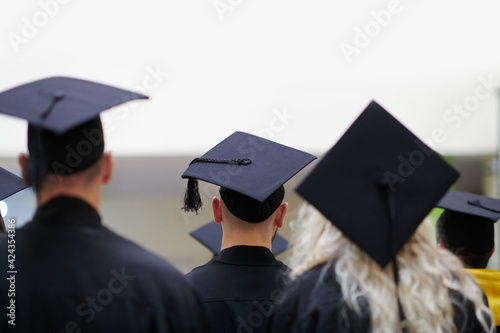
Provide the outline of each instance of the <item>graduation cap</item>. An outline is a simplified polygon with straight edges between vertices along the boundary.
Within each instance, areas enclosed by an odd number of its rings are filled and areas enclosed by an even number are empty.
[[[500,199],[497,199],[481,195],[455,190],[449,190],[436,205],[437,207],[456,212],[485,218],[493,222],[497,222],[500,218]]]
[[[276,210],[281,203],[284,196],[283,184],[317,157],[310,154],[257,136],[242,132],[235,132],[199,158],[195,158],[182,175],[182,178],[188,178],[188,186],[184,200],[184,210],[197,212],[202,204],[198,189],[197,179],[221,186],[220,192],[222,200],[231,213],[244,221],[257,223],[265,220]]]
[[[28,148],[34,164],[30,166],[31,178],[39,179],[49,172],[61,175],[74,173],[85,169],[94,164],[100,157],[104,150],[104,145],[102,125],[99,116],[100,112],[134,99],[147,99],[147,96],[99,83],[68,77],[51,77],[18,86],[0,93],[0,113],[22,118],[28,121]]]
[[[451,167],[436,153],[428,147],[377,103],[372,101],[336,144],[318,163],[314,169],[298,187],[296,191],[382,267],[390,263],[424,218],[459,176],[458,172]]]
[[[212,221],[191,232],[189,235],[193,237],[211,251],[214,255],[218,255],[220,251],[222,240],[222,230],[221,226],[213,221]],[[278,234],[277,233],[272,242],[272,253],[276,256],[288,249],[291,245],[287,240]]]
[[[19,177],[3,168],[0,167],[0,200],[3,200],[24,189],[27,188],[22,179]]]
[[[27,120],[31,125],[43,128],[58,134],[62,134],[81,124],[98,117],[100,112],[134,99],[148,99],[146,96],[107,85],[75,78],[63,77],[50,77],[18,86],[0,93],[0,113],[17,117]]]
[[[500,200],[476,194],[455,190],[451,190],[437,203],[436,207],[444,208],[445,210],[438,219],[437,226],[439,236],[445,239],[448,245],[456,249],[461,248],[469,252],[476,254],[482,254],[493,251],[494,243],[494,223],[500,219]]]

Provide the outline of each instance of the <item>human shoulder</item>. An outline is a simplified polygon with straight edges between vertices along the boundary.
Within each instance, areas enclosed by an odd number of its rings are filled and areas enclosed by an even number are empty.
[[[334,263],[327,263],[318,265],[305,272],[296,278],[289,281],[285,287],[285,300],[291,300],[302,301],[306,303],[317,305],[318,302],[326,302],[336,301],[340,296],[340,287],[335,278],[333,271]]]
[[[110,247],[109,251],[120,256],[130,263],[147,270],[156,270],[159,272],[163,271],[172,273],[172,274],[181,276],[183,275],[164,258],[146,249],[141,245],[114,232],[108,229],[107,236],[108,240],[110,240]]]
[[[370,332],[370,317],[364,314],[368,314],[368,308],[364,309],[360,315],[348,308],[343,300],[341,288],[336,279],[334,268],[335,261],[323,264],[317,265],[288,283],[284,295],[279,302],[273,321],[273,332],[305,332],[309,333],[330,331],[355,332]]]
[[[204,281],[206,278],[208,276],[224,270],[225,264],[217,261],[217,257],[215,254],[209,261],[202,265],[195,267],[184,276],[190,281]]]

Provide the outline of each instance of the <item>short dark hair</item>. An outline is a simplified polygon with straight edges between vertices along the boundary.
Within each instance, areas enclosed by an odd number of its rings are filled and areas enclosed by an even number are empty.
[[[52,173],[61,176],[78,172],[89,168],[102,158],[104,150],[104,143],[102,123],[99,117],[90,120],[62,134],[59,134],[43,128],[32,125],[28,125],[28,149],[30,156],[26,171],[24,175],[25,179],[31,184],[36,191],[42,187],[47,174]]]
[[[285,190],[283,186],[281,186],[276,190],[266,199],[262,202],[237,192],[224,187],[221,187],[219,191],[223,202],[231,213],[240,219],[247,222],[256,223],[263,222],[271,216],[281,204],[284,198]]]
[[[459,257],[467,268],[486,268],[494,247],[494,225],[493,221],[483,217],[453,211],[449,210],[445,210],[438,220],[436,226],[436,232],[437,242],[442,244],[446,248]]]
[[[489,252],[481,254],[475,254],[467,251],[463,249],[450,249],[450,251],[456,255],[462,262],[466,268],[479,269],[483,269],[487,267],[490,258],[493,252]]]

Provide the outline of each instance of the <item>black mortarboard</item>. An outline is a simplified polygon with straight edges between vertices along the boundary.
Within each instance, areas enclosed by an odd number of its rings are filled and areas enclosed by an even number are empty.
[[[28,187],[24,183],[22,179],[14,174],[0,167],[0,200],[3,200],[20,191]]]
[[[214,255],[218,255],[220,251],[222,240],[222,230],[221,226],[213,221],[212,221],[191,232],[190,235],[202,244],[211,251]],[[287,240],[278,234],[277,233],[272,242],[272,253],[276,256],[288,249],[291,245]]]
[[[6,114],[25,119],[33,126],[40,127],[58,134],[62,134],[79,125],[98,117],[100,112],[134,99],[145,99],[149,97],[107,85],[79,79],[66,77],[51,77],[21,85],[0,93],[0,113]]]
[[[476,194],[464,192],[456,190],[449,190],[436,206],[445,209],[439,218],[437,223],[438,233],[440,237],[444,239],[447,244],[455,249],[462,249],[475,254],[482,254],[493,251],[494,243],[494,223],[500,219],[500,200]]]
[[[38,182],[46,173],[69,174],[83,170],[94,164],[100,157],[104,149],[103,131],[99,113],[110,108],[131,100],[149,98],[143,95],[106,85],[79,79],[64,77],[52,77],[21,85],[0,93],[0,113],[22,118],[29,122],[28,133],[28,147],[31,157],[30,176],[35,179],[35,187],[39,186]]]
[[[500,199],[497,199],[481,195],[455,190],[449,190],[436,205],[437,207],[461,213],[487,218],[493,222],[497,222],[500,218]]]
[[[221,186],[221,197],[232,214],[247,222],[260,222],[266,219],[275,211],[283,199],[284,193],[283,184],[317,157],[310,154],[257,136],[242,132],[235,132],[199,158],[194,159],[181,177],[188,178],[188,188],[185,195],[184,210],[197,212],[202,205],[197,186],[197,179]]]
[[[436,153],[428,147],[379,105],[372,101],[337,143],[322,159],[314,169],[298,187],[297,192],[318,210],[382,267],[386,266],[396,255],[424,218],[458,177],[458,172],[451,167]]]

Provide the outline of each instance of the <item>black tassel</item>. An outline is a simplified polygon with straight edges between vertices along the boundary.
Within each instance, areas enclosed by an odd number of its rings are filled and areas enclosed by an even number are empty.
[[[199,191],[198,182],[197,178],[189,178],[187,188],[184,197],[184,204],[182,208],[185,212],[194,212],[198,215],[198,211],[202,206],[202,202]]]
[[[199,192],[198,183],[198,179],[190,177],[189,176],[187,188],[184,197],[184,204],[181,209],[187,212],[194,212],[198,215],[198,211],[202,206],[202,201]],[[191,165],[194,163],[214,163],[221,164],[240,165],[244,166],[252,164],[252,160],[247,158],[241,159],[221,159],[205,158],[196,158],[191,161],[189,165]]]

